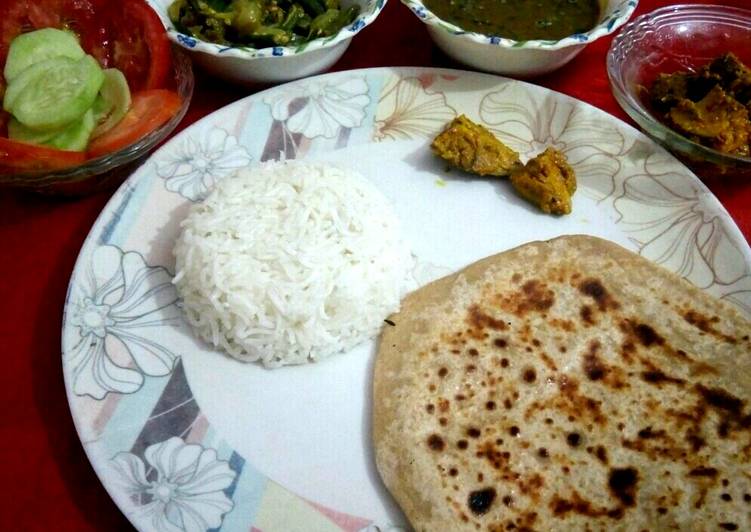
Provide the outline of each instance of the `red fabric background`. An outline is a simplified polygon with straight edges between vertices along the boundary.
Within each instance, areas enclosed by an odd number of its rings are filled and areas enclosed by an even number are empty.
[[[29,194],[1,191],[0,196],[0,346],[5,361],[0,372],[0,484],[4,489],[0,505],[0,530],[43,530],[108,531],[127,530],[131,527],[107,495],[88,462],[75,431],[67,405],[60,363],[60,328],[66,288],[78,252],[87,233],[112,192],[74,200],[53,199]],[[391,0],[377,21],[357,36],[335,70],[381,66],[439,66],[461,68],[434,48],[423,25],[397,0]],[[621,118],[627,119],[611,95],[605,70],[605,57],[611,38],[603,38],[586,48],[571,64],[560,71],[533,81],[593,104]],[[195,98],[181,128],[250,92],[198,73]],[[747,239],[751,236],[751,183],[729,177],[705,180],[741,228]],[[664,0],[641,0],[637,15],[664,5],[678,3]],[[747,8],[747,0],[727,0],[721,3]]]

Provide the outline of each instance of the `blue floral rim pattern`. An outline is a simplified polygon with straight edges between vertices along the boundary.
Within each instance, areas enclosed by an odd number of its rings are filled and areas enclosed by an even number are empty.
[[[468,31],[441,19],[430,11],[421,0],[401,0],[420,20],[426,24],[443,29],[449,33],[482,44],[487,44],[509,48],[548,49],[556,49],[588,43],[612,32],[628,21],[638,4],[638,0],[622,0],[609,10],[603,20],[589,32],[575,34],[559,40],[536,40],[518,41],[507,38]]]

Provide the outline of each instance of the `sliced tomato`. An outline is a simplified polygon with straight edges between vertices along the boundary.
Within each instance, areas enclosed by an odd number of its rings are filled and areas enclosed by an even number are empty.
[[[112,66],[121,70],[128,80],[132,91],[166,88],[171,68],[171,47],[164,28],[157,14],[142,0],[132,0],[128,2],[118,2],[120,13],[116,9],[113,17]]]
[[[27,171],[61,169],[82,164],[86,159],[85,153],[80,152],[65,151],[18,142],[0,136],[0,171],[17,170]]]
[[[157,14],[142,0],[131,0],[124,2],[105,0],[0,0],[0,72],[4,64],[10,42],[20,33],[46,27],[66,28],[74,31],[79,37],[83,48],[95,57],[105,68],[114,67],[120,69],[126,76],[132,91],[166,88],[169,84],[169,75],[171,71],[171,47],[164,28]]]
[[[117,151],[132,144],[170,120],[176,113],[180,107],[181,102],[180,98],[175,92],[163,89],[156,89],[135,93],[132,97],[131,107],[124,117],[115,127],[90,142],[87,154],[90,158],[94,158]]]
[[[10,43],[19,34],[37,29],[51,27],[69,29],[78,34],[85,50],[100,59],[100,55],[96,51],[109,46],[108,37],[103,29],[108,16],[96,17],[95,14],[105,8],[107,0],[0,0],[0,60],[0,66],[4,65]]]

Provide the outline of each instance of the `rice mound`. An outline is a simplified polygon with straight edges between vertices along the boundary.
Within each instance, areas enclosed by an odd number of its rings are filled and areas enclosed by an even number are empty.
[[[413,287],[408,275],[414,260],[400,236],[400,223],[388,200],[360,174],[329,165],[291,161],[283,163],[266,163],[244,170],[219,182],[204,201],[191,206],[175,246],[176,272],[174,280],[188,321],[200,337],[241,361],[260,361],[267,367],[305,363],[347,350],[377,334],[385,318],[399,308],[400,298]]]

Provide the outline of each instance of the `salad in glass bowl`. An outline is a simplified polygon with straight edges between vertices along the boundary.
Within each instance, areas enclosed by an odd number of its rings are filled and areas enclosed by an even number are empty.
[[[121,3],[104,0],[0,0],[0,74],[0,99],[0,184],[52,192],[80,193],[100,188],[120,179],[161,140],[174,129],[186,111],[192,94],[193,78],[189,61],[183,54],[173,51],[159,17],[143,0],[133,0]]]

